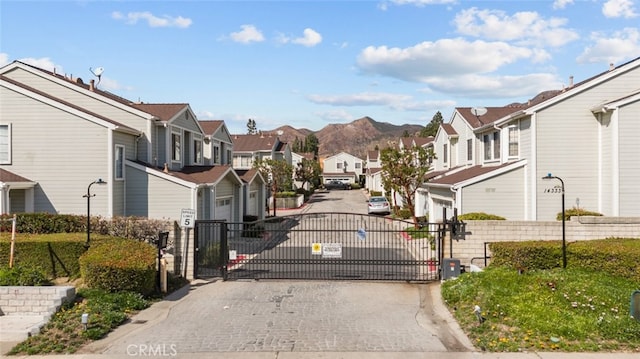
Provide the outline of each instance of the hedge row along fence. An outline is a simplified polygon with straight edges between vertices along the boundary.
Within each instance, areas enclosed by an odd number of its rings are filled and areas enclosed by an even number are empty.
[[[607,239],[583,241],[567,243],[567,258],[568,266],[577,267],[599,271],[604,271],[612,275],[631,279],[640,282],[640,239],[607,238]],[[496,242],[488,244],[492,253],[491,265],[511,267],[522,271],[562,267],[562,241],[526,241],[524,242]]]

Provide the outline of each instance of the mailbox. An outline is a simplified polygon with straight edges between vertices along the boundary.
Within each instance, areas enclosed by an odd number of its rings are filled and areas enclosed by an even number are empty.
[[[166,248],[167,246],[169,234],[168,230],[164,232],[159,232],[158,235],[158,248],[161,249]]]

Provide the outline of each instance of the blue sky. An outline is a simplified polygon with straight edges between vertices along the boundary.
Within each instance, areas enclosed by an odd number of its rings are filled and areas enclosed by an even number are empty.
[[[95,78],[90,69],[105,68],[98,87],[132,100],[153,103],[188,103],[200,120],[224,120],[232,133],[245,133],[247,120],[252,117],[260,130],[270,130],[282,125],[318,130],[330,123],[347,123],[367,115],[380,122],[426,125],[439,110],[448,122],[455,106],[501,106],[530,99],[543,90],[562,89],[573,75],[575,83],[607,70],[610,63],[618,65],[640,56],[640,0],[554,0],[526,1],[403,0],[359,1],[24,1],[4,0],[0,2],[0,66],[18,60],[86,80]]]

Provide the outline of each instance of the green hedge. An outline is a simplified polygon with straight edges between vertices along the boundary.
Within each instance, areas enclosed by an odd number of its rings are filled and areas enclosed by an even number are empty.
[[[640,239],[607,238],[607,239],[583,241],[567,243],[567,266],[606,272],[613,275],[631,279],[640,282]],[[488,244],[491,251],[491,265],[512,267],[521,270],[550,269],[562,266],[562,241],[527,241],[525,242],[497,242]]]
[[[602,214],[597,212],[590,211],[573,207],[573,208],[565,210],[565,220],[570,220],[571,217],[576,216],[574,217],[585,216],[602,216]],[[561,221],[562,219],[562,212],[559,212],[556,217],[556,220]]]
[[[472,212],[470,213],[466,213],[458,216],[458,220],[505,220],[505,218],[497,215],[489,214],[481,212]]]
[[[127,239],[117,238],[98,242],[92,245],[88,251],[79,258],[81,273],[85,284],[90,288],[101,289],[112,292],[125,291],[133,291],[144,295],[148,295],[153,292],[155,286],[157,249],[148,243]]]
[[[85,251],[86,234],[80,233],[60,233],[56,234],[47,234],[41,235],[19,234],[16,236],[14,252],[14,265],[41,271],[49,278],[65,277],[78,278],[80,274],[78,259]],[[10,235],[3,234],[0,238],[0,264],[8,266],[10,259]]]

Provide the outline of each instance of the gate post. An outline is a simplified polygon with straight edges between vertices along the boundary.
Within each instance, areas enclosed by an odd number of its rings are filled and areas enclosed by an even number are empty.
[[[228,278],[228,274],[229,252],[228,239],[227,222],[221,222],[219,227],[220,233],[219,232],[220,238],[220,251],[221,275],[225,282]]]

